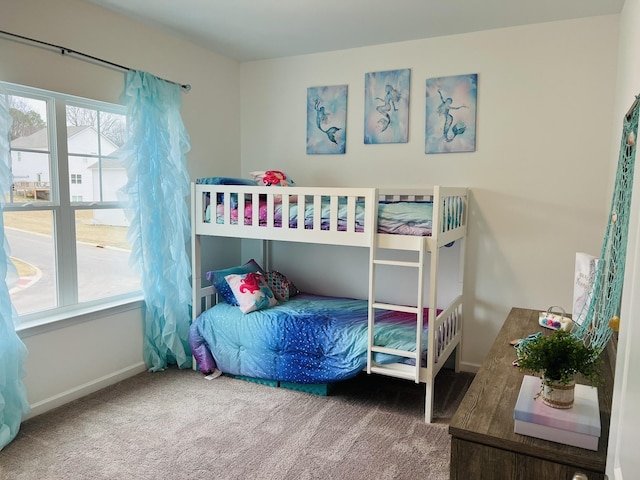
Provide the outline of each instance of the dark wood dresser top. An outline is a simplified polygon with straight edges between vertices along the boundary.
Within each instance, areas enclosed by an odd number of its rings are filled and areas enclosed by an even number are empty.
[[[514,433],[514,410],[524,374],[511,364],[516,358],[515,348],[509,344],[510,340],[521,338],[541,330],[549,331],[538,325],[538,317],[540,310],[513,308],[503,325],[494,343],[452,420],[449,427],[449,432],[452,437],[558,463],[570,465],[578,465],[604,474],[609,431],[614,372],[611,356],[615,357],[614,348],[609,344],[603,354],[602,369],[605,383],[597,388],[601,415],[601,435],[597,452],[522,435]]]

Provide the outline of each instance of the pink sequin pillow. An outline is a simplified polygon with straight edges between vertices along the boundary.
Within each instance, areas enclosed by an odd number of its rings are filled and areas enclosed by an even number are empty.
[[[250,172],[250,177],[260,186],[281,186],[285,187],[290,186],[295,186],[295,182],[285,173],[281,171],[277,170],[268,170],[266,171],[258,171]]]
[[[225,277],[226,281],[238,302],[238,306],[243,313],[248,313],[277,305],[278,302],[262,274],[258,272],[253,272],[244,274],[232,274]]]

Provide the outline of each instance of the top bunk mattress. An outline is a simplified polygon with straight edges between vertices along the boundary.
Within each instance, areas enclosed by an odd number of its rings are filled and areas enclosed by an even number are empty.
[[[431,236],[432,228],[433,202],[379,202],[377,228],[378,233],[418,236]],[[289,228],[298,228],[300,212],[304,210],[303,221],[305,229],[313,229],[315,205],[307,202],[302,209],[296,202],[288,205],[289,213]],[[321,203],[321,230],[330,230],[331,207],[329,200],[325,198]],[[355,211],[355,231],[360,232],[364,230],[365,218],[365,212],[364,203],[357,201]],[[343,202],[338,205],[337,213],[338,223],[338,230],[346,229],[348,214],[347,204]],[[267,226],[268,210],[267,201],[261,201],[258,210],[258,225]],[[253,225],[253,210],[251,201],[244,203],[243,225]],[[283,212],[283,204],[274,204],[274,227],[278,228],[282,226]],[[237,224],[240,213],[237,202],[232,199],[230,223]],[[221,201],[215,205],[216,217],[216,223],[224,224],[224,205]],[[212,206],[208,205],[205,215],[205,222],[211,222],[211,214]]]

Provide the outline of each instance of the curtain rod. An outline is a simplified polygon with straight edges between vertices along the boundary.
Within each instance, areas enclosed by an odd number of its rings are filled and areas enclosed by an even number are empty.
[[[31,42],[57,50],[63,55],[69,54],[78,56],[92,61],[92,63],[99,63],[117,69],[125,71],[130,71],[134,70],[126,66],[125,66],[90,55],[65,47],[24,36],[0,30],[0,34],[12,37],[14,41]],[[191,85],[187,84],[182,84],[158,77],[162,80],[172,84],[180,86],[185,92],[191,91]]]

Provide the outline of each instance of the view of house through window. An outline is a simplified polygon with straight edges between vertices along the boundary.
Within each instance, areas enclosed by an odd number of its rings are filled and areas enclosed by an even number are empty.
[[[10,84],[2,84],[9,94],[8,103],[13,122],[10,134],[11,162],[13,188],[7,195],[4,214],[5,231],[11,250],[11,259],[17,270],[17,277],[9,293],[20,317],[31,318],[50,314],[52,309],[68,309],[81,304],[94,304],[137,293],[140,289],[139,279],[128,266],[130,248],[126,237],[129,224],[124,211],[124,203],[118,192],[128,179],[118,153],[125,142],[126,126],[124,107]],[[66,122],[55,122],[64,117]]]

